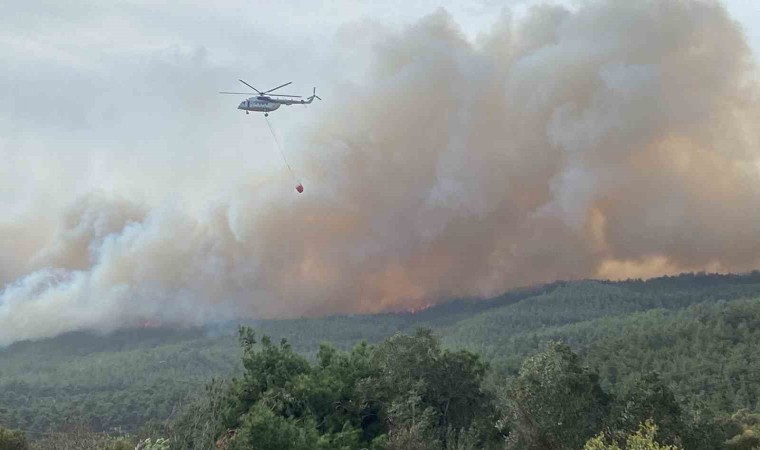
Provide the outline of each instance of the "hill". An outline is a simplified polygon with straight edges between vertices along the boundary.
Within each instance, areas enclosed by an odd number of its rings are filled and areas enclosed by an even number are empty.
[[[326,317],[248,323],[260,334],[268,334],[274,339],[287,338],[295,350],[313,359],[321,341],[346,350],[362,340],[374,343],[396,333],[424,327],[433,329],[447,347],[478,351],[500,372],[512,377],[525,357],[538,351],[550,340],[564,340],[600,373],[603,385],[612,390],[627,385],[637,374],[657,369],[682,402],[726,414],[742,408],[757,410],[760,393],[760,361],[752,350],[760,346],[760,271],[742,275],[690,274],[651,280],[562,282],[510,292],[489,300],[457,300],[414,313]],[[228,376],[239,370],[240,353],[236,336],[236,324],[219,324],[213,327],[186,330],[154,329],[127,330],[104,336],[82,331],[36,342],[20,342],[0,350],[0,425],[40,433],[55,429],[67,420],[84,421],[95,429],[128,431],[172,417],[184,399],[214,377]]]

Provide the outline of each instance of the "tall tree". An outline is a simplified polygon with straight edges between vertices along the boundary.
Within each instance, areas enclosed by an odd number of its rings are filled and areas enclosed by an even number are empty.
[[[638,377],[628,386],[623,391],[621,396],[615,402],[610,426],[622,434],[629,434],[635,432],[646,420],[652,420],[658,425],[660,441],[664,443],[674,445],[683,445],[683,437],[689,433],[688,420],[673,393],[665,384],[657,373],[651,372]]]
[[[429,329],[418,329],[412,336],[397,334],[382,343],[374,350],[373,359],[379,375],[375,388],[380,388],[379,397],[397,411],[409,409],[403,405],[413,404],[416,414],[425,414],[433,422],[433,426],[444,432],[448,429],[463,430],[475,427],[481,430],[484,441],[493,439],[495,430],[495,397],[483,389],[483,381],[489,366],[475,354],[467,351],[443,351],[439,341]],[[418,398],[417,402],[409,403],[409,398]],[[447,439],[445,434],[439,437],[444,443]],[[397,414],[390,419],[398,418]]]
[[[579,358],[567,345],[551,341],[546,350],[525,360],[509,392],[511,429],[508,441],[509,448],[515,449],[556,450],[574,450],[580,448],[592,436],[600,430],[609,410],[610,399],[600,387],[597,375],[581,364]]]

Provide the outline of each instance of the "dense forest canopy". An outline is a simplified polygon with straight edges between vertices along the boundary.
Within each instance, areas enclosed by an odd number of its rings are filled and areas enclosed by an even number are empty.
[[[489,300],[460,300],[414,313],[333,317],[247,323],[241,358],[236,325],[223,324],[207,329],[174,330],[157,328],[124,331],[103,337],[81,331],[38,342],[20,342],[0,350],[0,427],[21,430],[33,441],[77,422],[91,431],[133,435],[150,431],[179,440],[193,437],[178,431],[190,405],[226,404],[230,407],[203,430],[205,439],[217,440],[229,433],[230,444],[290,430],[303,438],[305,445],[353,448],[354,444],[382,448],[411,448],[422,440],[437,448],[503,448],[611,448],[636,438],[691,449],[699,440],[728,448],[745,448],[755,440],[760,393],[760,361],[755,350],[760,347],[760,272],[742,275],[685,275],[651,280],[562,282],[513,292]],[[569,416],[567,431],[548,432],[545,427],[557,417],[536,415],[540,411]],[[557,391],[571,396],[559,404],[572,403],[580,409],[568,411],[541,403],[561,398]],[[254,380],[274,378],[284,360],[285,374],[271,387]],[[342,414],[327,413],[327,405],[346,404]],[[237,381],[209,383],[212,378],[227,379],[233,375]],[[570,383],[570,393],[550,383]],[[279,403],[285,398],[298,398],[297,404]],[[274,431],[261,426],[278,423]]]

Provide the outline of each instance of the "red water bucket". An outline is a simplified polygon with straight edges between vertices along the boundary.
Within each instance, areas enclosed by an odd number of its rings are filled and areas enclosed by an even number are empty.
[[[304,189],[302,184],[299,183],[296,187],[296,191],[299,193],[302,193]]]

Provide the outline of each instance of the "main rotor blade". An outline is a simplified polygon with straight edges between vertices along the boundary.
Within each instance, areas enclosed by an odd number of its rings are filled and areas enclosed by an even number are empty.
[[[219,92],[219,94],[225,94],[244,95],[251,95],[254,93],[248,92]],[[271,94],[271,96],[289,97],[300,98],[303,96],[292,95],[278,94]]]
[[[291,82],[289,82],[284,84],[269,90],[264,92],[264,93],[268,93],[283,87],[288,85],[293,83]]]
[[[239,81],[252,89],[261,95],[263,95],[263,93],[246,82],[242,80],[239,80]]]

